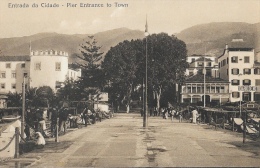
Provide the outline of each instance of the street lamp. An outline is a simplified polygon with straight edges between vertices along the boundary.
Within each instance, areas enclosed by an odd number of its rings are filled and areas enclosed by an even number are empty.
[[[21,125],[21,135],[23,139],[24,137],[24,129],[25,125],[24,127],[25,119],[25,79],[28,77],[25,75],[23,76],[22,91],[22,110]]]
[[[148,125],[148,108],[147,93],[147,89],[148,87],[147,82],[148,84],[147,79],[147,56],[148,58],[147,54],[148,56],[147,51],[147,37],[149,36],[148,29],[147,20],[147,16],[146,18],[145,32],[144,36],[145,34],[146,42],[146,54],[145,69],[145,101],[144,110],[143,123],[143,127],[147,127]]]

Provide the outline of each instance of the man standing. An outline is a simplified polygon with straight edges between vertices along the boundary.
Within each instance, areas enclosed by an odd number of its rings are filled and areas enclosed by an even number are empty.
[[[194,124],[196,124],[197,114],[198,116],[198,112],[195,108],[192,112],[192,115],[193,119],[192,120]]]

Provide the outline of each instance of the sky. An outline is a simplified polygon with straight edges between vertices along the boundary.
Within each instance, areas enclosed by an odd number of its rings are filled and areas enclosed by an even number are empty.
[[[55,32],[65,34],[91,34],[103,31],[124,27],[135,30],[140,30],[144,31],[147,16],[148,29],[149,33],[156,33],[165,32],[169,34],[175,34],[187,28],[200,24],[215,22],[239,22],[256,23],[260,22],[260,0],[39,0],[0,0],[0,38],[19,37],[31,35],[44,32]],[[103,7],[80,7],[80,3],[103,4]],[[28,4],[29,8],[11,8],[16,4]],[[59,5],[59,7],[47,7],[49,3]],[[78,5],[75,7],[67,6],[67,3]],[[35,2],[39,7],[31,7]],[[121,5],[121,7],[117,6],[115,2]],[[107,7],[108,3],[112,7]]]

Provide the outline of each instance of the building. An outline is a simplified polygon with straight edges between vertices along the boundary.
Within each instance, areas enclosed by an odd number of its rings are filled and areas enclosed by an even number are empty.
[[[260,101],[260,63],[256,62],[254,48],[245,45],[242,40],[233,40],[230,45],[226,45],[224,52],[221,56],[218,57],[219,75],[220,78],[230,81],[229,87],[230,99],[231,102],[244,101]]]
[[[74,68],[69,68],[68,61],[68,53],[61,51],[48,50],[46,51],[31,51],[30,56],[0,56],[0,92],[6,93],[11,92],[15,92],[22,93],[22,84],[24,80],[26,88],[30,87],[34,87],[49,86],[55,91],[59,88],[64,81],[68,78],[76,80],[81,76],[81,70]]]
[[[181,102],[189,102],[191,103],[204,102],[204,94],[205,96],[205,103],[208,104],[214,101],[220,103],[229,101],[229,81],[224,79],[219,78],[218,64],[215,57],[212,57],[208,55],[192,55],[187,58],[187,62],[189,63],[189,67],[186,70],[186,74],[187,78],[184,85],[182,86],[181,97]],[[205,79],[204,76],[204,72],[202,71],[205,71]]]

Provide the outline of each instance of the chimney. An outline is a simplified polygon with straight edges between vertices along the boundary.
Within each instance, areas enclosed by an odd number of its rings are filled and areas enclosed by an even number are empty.
[[[226,42],[225,47],[225,49],[228,50],[228,44]]]

